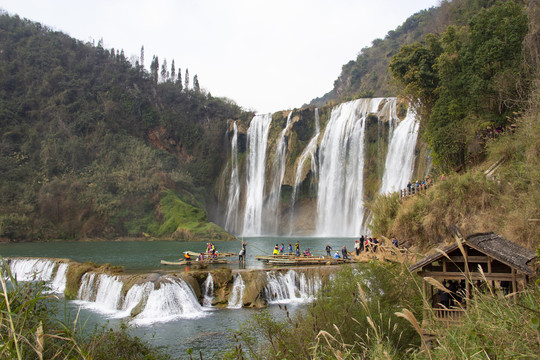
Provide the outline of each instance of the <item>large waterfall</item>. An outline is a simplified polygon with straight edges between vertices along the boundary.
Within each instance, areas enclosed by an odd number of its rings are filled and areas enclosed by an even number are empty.
[[[418,133],[419,123],[417,119],[415,111],[411,108],[409,108],[406,118],[400,123],[392,134],[385,163],[385,169],[380,192],[385,193],[396,191],[405,188],[407,184],[411,179],[414,166],[414,152]]]
[[[262,219],[264,200],[264,190],[266,179],[266,155],[269,130],[272,118],[270,113],[265,115],[256,115],[252,120],[247,133],[247,152],[246,175],[246,203],[244,208],[243,235],[262,235]]]
[[[267,210],[265,214],[268,225],[268,233],[278,233],[279,205],[282,185],[285,171],[286,151],[287,147],[286,134],[291,124],[292,111],[288,114],[286,125],[281,132],[276,146],[276,150],[274,155],[270,185],[269,196],[265,206]]]
[[[364,218],[363,194],[364,142],[366,118],[369,113],[376,113],[382,98],[362,99],[342,104],[333,109],[332,113],[321,143],[319,153],[320,168],[317,207],[318,216],[317,229],[317,234],[325,236],[358,236],[361,232]]]
[[[255,115],[248,127],[245,169],[238,169],[238,129],[235,123],[231,146],[230,172],[224,172],[230,178],[226,203],[227,208],[223,219],[226,230],[245,236],[310,234],[316,236],[358,236],[365,232],[368,216],[365,212],[364,202],[378,193],[385,193],[403,188],[411,178],[414,168],[414,156],[418,132],[418,122],[415,112],[410,109],[402,122],[398,117],[398,100],[394,98],[368,98],[346,102],[324,111],[321,126],[319,122],[319,109],[302,109],[294,111],[295,117],[292,121],[292,110],[288,115],[285,128],[270,131],[272,115]],[[285,186],[291,191],[281,198]],[[272,156],[267,158],[267,153],[276,149]],[[306,187],[304,181],[310,181],[312,186]]]

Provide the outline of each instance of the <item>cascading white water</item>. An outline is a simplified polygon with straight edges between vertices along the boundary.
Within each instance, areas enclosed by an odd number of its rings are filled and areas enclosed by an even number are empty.
[[[165,281],[160,283],[159,289],[153,289],[149,294],[143,311],[134,318],[134,323],[139,324],[149,324],[157,322],[165,322],[180,318],[198,318],[206,315],[193,292],[193,291],[186,282],[180,279],[170,278]]]
[[[78,303],[93,310],[116,318],[129,316],[131,312],[138,304],[142,303],[143,309],[132,321],[137,324],[150,324],[156,322],[164,322],[179,318],[196,318],[205,315],[193,291],[185,281],[175,278],[164,278],[157,289],[153,282],[148,282],[141,284],[133,285],[123,299],[122,294],[123,282],[115,276],[93,273],[87,273],[83,275],[78,293]]]
[[[279,205],[281,193],[281,187],[285,172],[286,151],[287,147],[286,134],[291,125],[292,111],[288,115],[286,124],[284,128],[281,132],[276,145],[276,150],[274,155],[268,200],[265,207],[266,211],[265,217],[267,224],[267,229],[263,229],[264,233],[276,234],[278,233],[279,213]]]
[[[202,286],[203,294],[203,306],[206,307],[212,307],[212,303],[214,296],[214,282],[211,273],[208,273],[208,276],[204,282]]]
[[[66,276],[69,265],[68,263],[59,263],[57,267],[55,276],[54,277],[50,283],[49,286],[52,292],[61,294],[64,293],[66,285]]]
[[[405,119],[398,124],[389,143],[389,147],[385,163],[385,168],[380,193],[386,193],[396,191],[405,188],[407,184],[411,179],[414,167],[414,152],[418,134],[419,122],[417,121],[416,114],[411,107],[409,108]]]
[[[377,113],[382,97],[372,99],[361,99],[341,104],[333,109],[322,140],[319,151],[319,164],[320,168],[317,204],[318,217],[317,228],[317,236],[357,236],[362,232],[364,219],[363,190],[364,146],[366,116],[370,113]]]
[[[87,273],[83,275],[78,293],[78,298],[84,306],[103,313],[110,314],[116,314],[121,308],[123,283],[115,276],[110,276],[106,274]]]
[[[308,279],[304,273],[298,274],[295,270],[290,270],[285,274],[278,272],[267,272],[267,285],[265,289],[266,296],[269,303],[302,303],[312,301],[320,288],[322,283],[320,277],[315,277]]]
[[[243,227],[242,235],[246,236],[262,234],[262,219],[264,199],[266,156],[269,130],[272,118],[270,113],[265,115],[257,115],[252,119],[247,134],[247,150],[246,173],[246,202],[244,210]]]
[[[239,210],[240,188],[238,162],[238,128],[236,122],[233,123],[233,136],[231,140],[231,173],[228,191],[228,197],[226,211],[225,229],[230,232],[238,234],[239,226],[238,222]]]
[[[240,274],[236,274],[234,277],[233,287],[228,301],[228,308],[241,308],[243,304],[243,297],[245,286],[245,284]]]
[[[27,259],[10,259],[9,265],[12,276],[18,281],[43,281],[47,282],[51,280],[56,263],[55,261],[44,259],[34,259],[31,258]]]

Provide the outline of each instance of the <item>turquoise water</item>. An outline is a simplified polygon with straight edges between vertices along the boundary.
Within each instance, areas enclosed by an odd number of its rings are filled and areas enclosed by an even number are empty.
[[[102,241],[98,242],[72,242],[16,243],[0,244],[0,257],[38,257],[67,258],[81,262],[90,261],[100,264],[108,263],[113,265],[124,266],[125,270],[139,272],[143,271],[164,270],[170,269],[170,266],[160,265],[160,260],[174,261],[180,259],[187,250],[199,252],[205,251],[206,243],[202,242],[151,241]],[[287,248],[290,242],[293,246],[298,240],[302,250],[309,248],[314,255],[323,255],[326,243],[330,244],[334,250],[340,250],[345,244],[350,252],[353,248],[355,238],[316,238],[294,237],[251,237],[243,239],[247,245],[246,268],[261,268],[265,266],[255,259],[255,255],[271,255],[275,245],[284,243]],[[217,251],[238,253],[241,248],[241,240],[233,241],[214,242]],[[228,267],[238,268],[241,264],[233,263]],[[237,256],[230,258],[231,261],[239,260]]]

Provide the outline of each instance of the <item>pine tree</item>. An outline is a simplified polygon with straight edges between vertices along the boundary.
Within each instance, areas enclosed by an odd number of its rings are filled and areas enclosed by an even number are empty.
[[[189,88],[189,71],[186,67],[185,77],[184,82],[185,82],[184,89],[187,91]]]
[[[198,74],[194,75],[193,80],[193,88],[196,92],[200,92],[200,88],[198,79],[198,75],[196,75]]]
[[[144,46],[145,45],[141,46],[140,59],[140,66],[144,68]]]
[[[181,91],[183,87],[182,85],[182,81],[181,68],[178,68],[176,84]]]
[[[175,62],[173,58],[171,65],[170,79],[174,82],[176,78]]]
[[[163,82],[165,82],[167,81],[169,76],[168,77],[167,61],[165,58],[162,64],[161,71],[161,78]]]
[[[159,62],[158,57],[154,55],[153,58],[152,62],[150,66],[151,77],[154,82],[157,83],[158,81]]]

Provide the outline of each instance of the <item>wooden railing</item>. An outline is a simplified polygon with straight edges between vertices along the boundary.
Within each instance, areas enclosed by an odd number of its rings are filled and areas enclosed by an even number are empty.
[[[457,322],[461,321],[461,319],[464,313],[463,309],[454,308],[450,309],[442,308],[435,308],[437,309],[432,309],[437,320],[448,324],[453,322]]]

